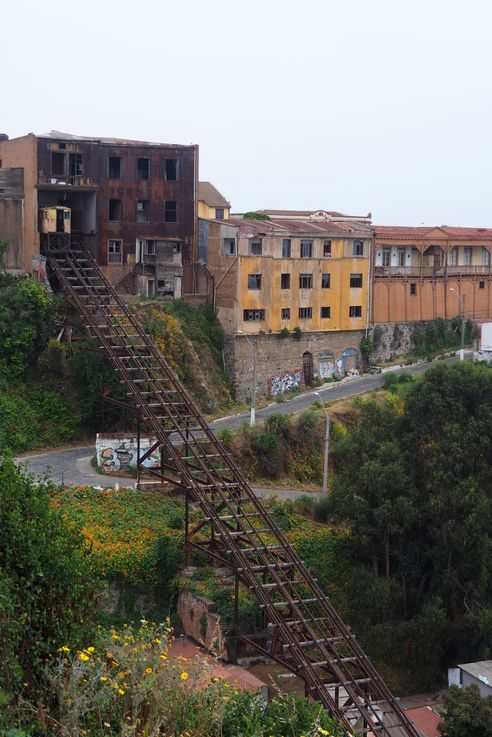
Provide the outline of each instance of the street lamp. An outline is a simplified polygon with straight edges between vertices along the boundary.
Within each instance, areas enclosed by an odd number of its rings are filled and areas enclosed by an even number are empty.
[[[250,414],[250,425],[252,428],[255,424],[256,396],[257,374],[257,356],[256,343],[255,341],[251,341],[249,337],[241,331],[237,331],[239,335],[242,335],[247,341],[250,345],[252,349],[253,359],[253,381]]]
[[[330,428],[330,419],[327,408],[325,412],[326,420],[324,443],[324,458],[323,475],[322,496],[327,496],[328,490],[328,466],[329,450]],[[323,403],[321,396],[319,392],[314,392],[314,394],[318,396],[320,401]]]
[[[465,301],[466,295],[460,295],[457,290],[453,288],[448,289],[453,292],[457,295],[459,302],[460,306],[461,326],[461,340],[460,357],[460,361],[464,361],[464,354],[465,332]]]

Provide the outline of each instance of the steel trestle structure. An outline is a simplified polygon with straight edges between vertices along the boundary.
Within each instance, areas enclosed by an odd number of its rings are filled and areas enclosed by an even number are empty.
[[[265,627],[262,640],[236,630],[235,635],[304,681],[307,694],[320,701],[329,713],[339,720],[346,735],[369,734],[391,737],[421,737],[366,656],[351,631],[343,622],[318,584],[261,502],[256,496],[231,456],[214,434],[158,349],[106,278],[88,250],[82,245],[52,241],[45,246],[48,263],[59,284],[83,317],[87,328],[111,363],[126,391],[127,403],[156,442],[138,461],[160,449],[160,465],[145,471],[183,489],[186,501],[186,549],[204,551],[217,562],[232,569],[235,577],[236,624],[238,622],[239,588],[243,585],[254,594],[263,612]],[[196,507],[196,514],[190,515],[190,505]]]

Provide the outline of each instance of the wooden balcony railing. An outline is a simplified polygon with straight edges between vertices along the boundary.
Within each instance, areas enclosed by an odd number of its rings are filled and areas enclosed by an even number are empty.
[[[374,273],[374,277],[413,277],[417,278],[424,277],[438,278],[454,276],[458,276],[491,275],[491,265],[474,265],[432,266],[425,266],[415,265],[413,266],[375,266]]]

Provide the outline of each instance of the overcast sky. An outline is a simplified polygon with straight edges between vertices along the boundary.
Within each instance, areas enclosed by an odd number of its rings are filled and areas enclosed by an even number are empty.
[[[0,12],[2,70],[0,78],[0,130],[13,136],[56,129],[82,135],[115,136],[162,142],[197,143],[200,147],[200,178],[212,181],[238,211],[265,208],[334,209],[353,214],[373,213],[374,222],[382,224],[442,224],[492,226],[491,188],[492,162],[492,3],[488,0],[246,0],[43,0],[3,0]]]

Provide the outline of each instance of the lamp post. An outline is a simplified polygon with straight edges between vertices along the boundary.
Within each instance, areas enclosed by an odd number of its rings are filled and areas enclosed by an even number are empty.
[[[324,454],[323,477],[322,492],[322,496],[327,496],[328,490],[328,467],[329,451],[330,429],[330,419],[327,409],[325,413],[326,419],[324,442]],[[314,394],[318,396],[321,402],[322,402],[321,396],[319,392],[314,392]]]
[[[252,392],[251,400],[250,417],[250,425],[252,428],[255,424],[256,398],[257,378],[257,354],[256,343],[255,341],[251,341],[249,337],[241,331],[238,331],[238,334],[244,336],[247,341],[250,345],[252,349],[253,359],[253,369]]]
[[[453,292],[457,295],[459,302],[460,307],[461,327],[461,334],[460,361],[464,361],[464,354],[465,332],[465,301],[466,295],[460,295],[457,290],[453,288],[448,289]]]

